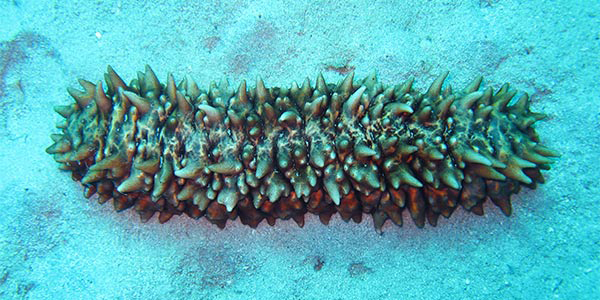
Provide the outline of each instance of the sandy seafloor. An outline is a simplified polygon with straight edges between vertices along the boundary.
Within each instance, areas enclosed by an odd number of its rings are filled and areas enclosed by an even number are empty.
[[[1,0],[0,5],[0,271],[0,299],[492,299],[597,299],[600,294],[599,168],[600,120],[600,1],[429,0],[403,1],[54,1]],[[198,221],[180,216],[161,226],[155,217],[144,225],[132,209],[117,215],[111,207],[82,197],[83,187],[57,168],[57,164],[44,151],[60,117],[51,108],[71,101],[65,87],[78,87],[76,78],[101,79],[108,63],[128,80],[149,63],[162,81],[173,71],[177,80],[189,72],[202,87],[225,76],[236,86],[244,77],[252,82],[259,73],[268,86],[284,85],[323,73],[326,80],[336,82],[343,77],[336,70],[353,67],[359,79],[376,69],[383,83],[394,84],[413,76],[422,90],[443,70],[451,70],[447,83],[459,88],[481,73],[486,83],[497,88],[505,81],[533,96],[533,110],[547,113],[550,117],[536,125],[544,143],[564,154],[546,174],[547,182],[534,191],[525,189],[513,199],[514,214],[508,219],[489,201],[482,218],[458,209],[450,219],[441,219],[437,227],[416,228],[405,211],[403,228],[387,222],[381,235],[374,230],[370,216],[360,224],[346,223],[336,215],[326,227],[312,214],[301,229],[292,221],[280,221],[272,228],[264,222],[255,230],[233,221],[222,231],[204,219]]]

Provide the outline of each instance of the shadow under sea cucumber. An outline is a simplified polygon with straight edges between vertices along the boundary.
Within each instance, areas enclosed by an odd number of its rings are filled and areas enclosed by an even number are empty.
[[[255,227],[265,218],[271,226],[278,219],[292,219],[303,227],[306,212],[317,214],[325,225],[336,211],[344,221],[360,222],[364,214],[371,214],[376,228],[380,229],[388,218],[400,226],[406,209],[418,227],[423,227],[426,219],[434,227],[440,215],[448,218],[459,205],[478,215],[483,214],[483,203],[489,198],[507,215],[511,214],[510,196],[519,191],[522,185],[532,189],[545,181],[540,170],[547,170],[559,153],[542,145],[532,125],[546,115],[529,111],[529,97],[525,93],[511,103],[517,92],[505,84],[495,93],[491,87],[481,88],[482,77],[477,78],[462,90],[454,91],[449,85],[442,87],[448,72],[438,77],[424,93],[413,89],[413,78],[397,85],[383,85],[374,74],[356,82],[352,72],[340,84],[327,84],[321,74],[313,86],[307,78],[301,86],[294,82],[290,87],[267,87],[259,77],[254,88],[247,88],[245,80],[234,90],[227,81],[211,82],[207,90],[200,89],[191,77],[187,75],[177,86],[171,73],[163,85],[149,66],[128,84],[109,66],[103,82],[94,83],[80,79],[83,90],[67,89],[76,102],[54,108],[65,119],[57,125],[62,133],[51,135],[54,142],[46,151],[85,188],[86,198],[98,193],[100,203],[112,199],[116,210],[120,211],[133,206],[145,222],[157,211],[159,222],[166,222],[174,215],[184,213],[193,218],[205,217],[223,229],[228,219],[239,219],[244,224]]]

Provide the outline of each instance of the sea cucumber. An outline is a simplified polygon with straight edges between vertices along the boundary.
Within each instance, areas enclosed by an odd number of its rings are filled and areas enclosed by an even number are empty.
[[[259,77],[252,89],[243,80],[235,90],[227,81],[211,82],[207,90],[202,89],[187,75],[177,86],[172,73],[167,76],[166,84],[161,84],[149,66],[127,85],[109,65],[104,80],[96,84],[80,79],[83,90],[67,89],[76,102],[54,108],[65,119],[57,125],[61,133],[52,135],[54,144],[46,149],[60,165],[85,186],[85,197],[97,194],[101,204],[113,198],[115,210],[120,211],[133,206],[145,222],[156,212],[161,223],[182,212],[195,219],[203,216],[221,228],[238,217],[243,224],[255,227],[264,219],[272,226],[277,219],[292,219],[303,227],[306,212],[316,214],[325,225],[337,211],[343,220],[360,222],[364,214],[371,214],[376,228],[380,230],[387,219],[402,226],[402,211],[407,210],[417,227],[423,227],[426,220],[435,227],[440,215],[448,218],[459,205],[478,215],[483,214],[483,202],[489,198],[507,215],[511,214],[510,196],[520,191],[521,184],[532,189],[545,181],[540,170],[547,170],[559,153],[541,144],[532,125],[546,115],[530,111],[529,96],[525,93],[516,98],[517,92],[505,84],[495,93],[491,87],[480,88],[482,77],[478,77],[462,90],[455,91],[448,85],[443,88],[448,71],[439,76],[423,94],[413,88],[413,78],[397,85],[386,85],[379,82],[375,73],[357,82],[352,71],[340,84],[327,84],[320,73],[314,86],[307,77],[301,86],[294,82],[290,87],[267,87]]]

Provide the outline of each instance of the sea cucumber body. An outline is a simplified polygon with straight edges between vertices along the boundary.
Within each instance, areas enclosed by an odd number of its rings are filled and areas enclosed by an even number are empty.
[[[482,204],[488,197],[508,216],[511,212],[510,196],[519,191],[521,185],[533,188],[544,180],[540,170],[548,169],[557,153],[541,144],[532,125],[545,115],[529,111],[529,98],[526,93],[510,103],[517,93],[506,84],[494,93],[491,87],[480,89],[481,76],[459,92],[442,86],[448,72],[438,77],[424,94],[412,88],[413,79],[394,86],[382,85],[374,74],[356,83],[352,72],[340,84],[327,84],[320,74],[313,86],[307,78],[301,86],[293,82],[289,88],[266,87],[260,78],[252,89],[243,81],[235,90],[225,81],[210,84],[208,90],[203,90],[187,75],[177,86],[172,74],[163,85],[149,67],[127,85],[109,65],[104,84],[79,80],[84,90],[68,89],[75,103],[54,109],[66,119],[57,126],[63,133],[53,135],[54,144],[47,149],[61,165],[61,169],[71,171],[74,179],[85,184],[87,197],[97,193],[102,203],[112,198],[118,211],[134,206],[144,222],[159,211],[159,222],[166,222],[175,214],[185,213],[194,218],[204,217],[223,228],[227,220],[239,217],[242,223],[255,227],[264,219],[272,226],[277,218],[294,220],[302,227],[307,211],[318,215],[325,224],[337,211],[342,219],[360,222],[364,213],[372,215],[376,229],[380,229],[388,218],[401,226],[403,210],[407,210],[417,226],[423,227],[426,220],[435,227],[440,214],[448,218],[458,205],[478,215],[483,213]]]

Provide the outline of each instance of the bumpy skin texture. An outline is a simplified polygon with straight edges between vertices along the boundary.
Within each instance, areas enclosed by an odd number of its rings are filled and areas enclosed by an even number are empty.
[[[295,82],[288,88],[267,88],[259,78],[254,88],[248,89],[244,80],[235,91],[224,80],[202,91],[188,75],[177,86],[171,73],[163,85],[149,67],[128,85],[108,66],[104,84],[78,80],[84,90],[68,89],[76,103],[54,109],[66,119],[57,126],[63,133],[53,135],[54,144],[47,149],[61,165],[61,169],[71,171],[74,179],[83,183],[87,197],[97,193],[101,202],[113,199],[117,211],[134,206],[144,222],[159,211],[159,222],[166,222],[175,214],[185,213],[194,218],[205,217],[222,228],[228,219],[240,218],[242,223],[255,227],[264,219],[272,226],[277,218],[294,220],[302,227],[307,211],[318,215],[326,225],[334,213],[339,212],[342,219],[360,222],[364,213],[371,214],[376,228],[380,229],[388,218],[400,226],[406,209],[418,227],[423,227],[426,219],[435,227],[440,214],[448,218],[458,205],[478,215],[483,214],[482,204],[488,197],[508,216],[511,212],[510,197],[524,185],[531,188],[544,181],[540,170],[547,169],[559,153],[541,145],[532,124],[545,115],[529,111],[529,97],[525,94],[509,105],[516,92],[506,84],[494,93],[491,87],[480,89],[481,76],[461,91],[452,91],[451,86],[441,89],[448,72],[436,79],[425,93],[412,89],[412,79],[395,86],[381,85],[374,74],[356,83],[351,73],[339,84],[327,84],[320,74],[313,86],[307,78],[300,88]]]

